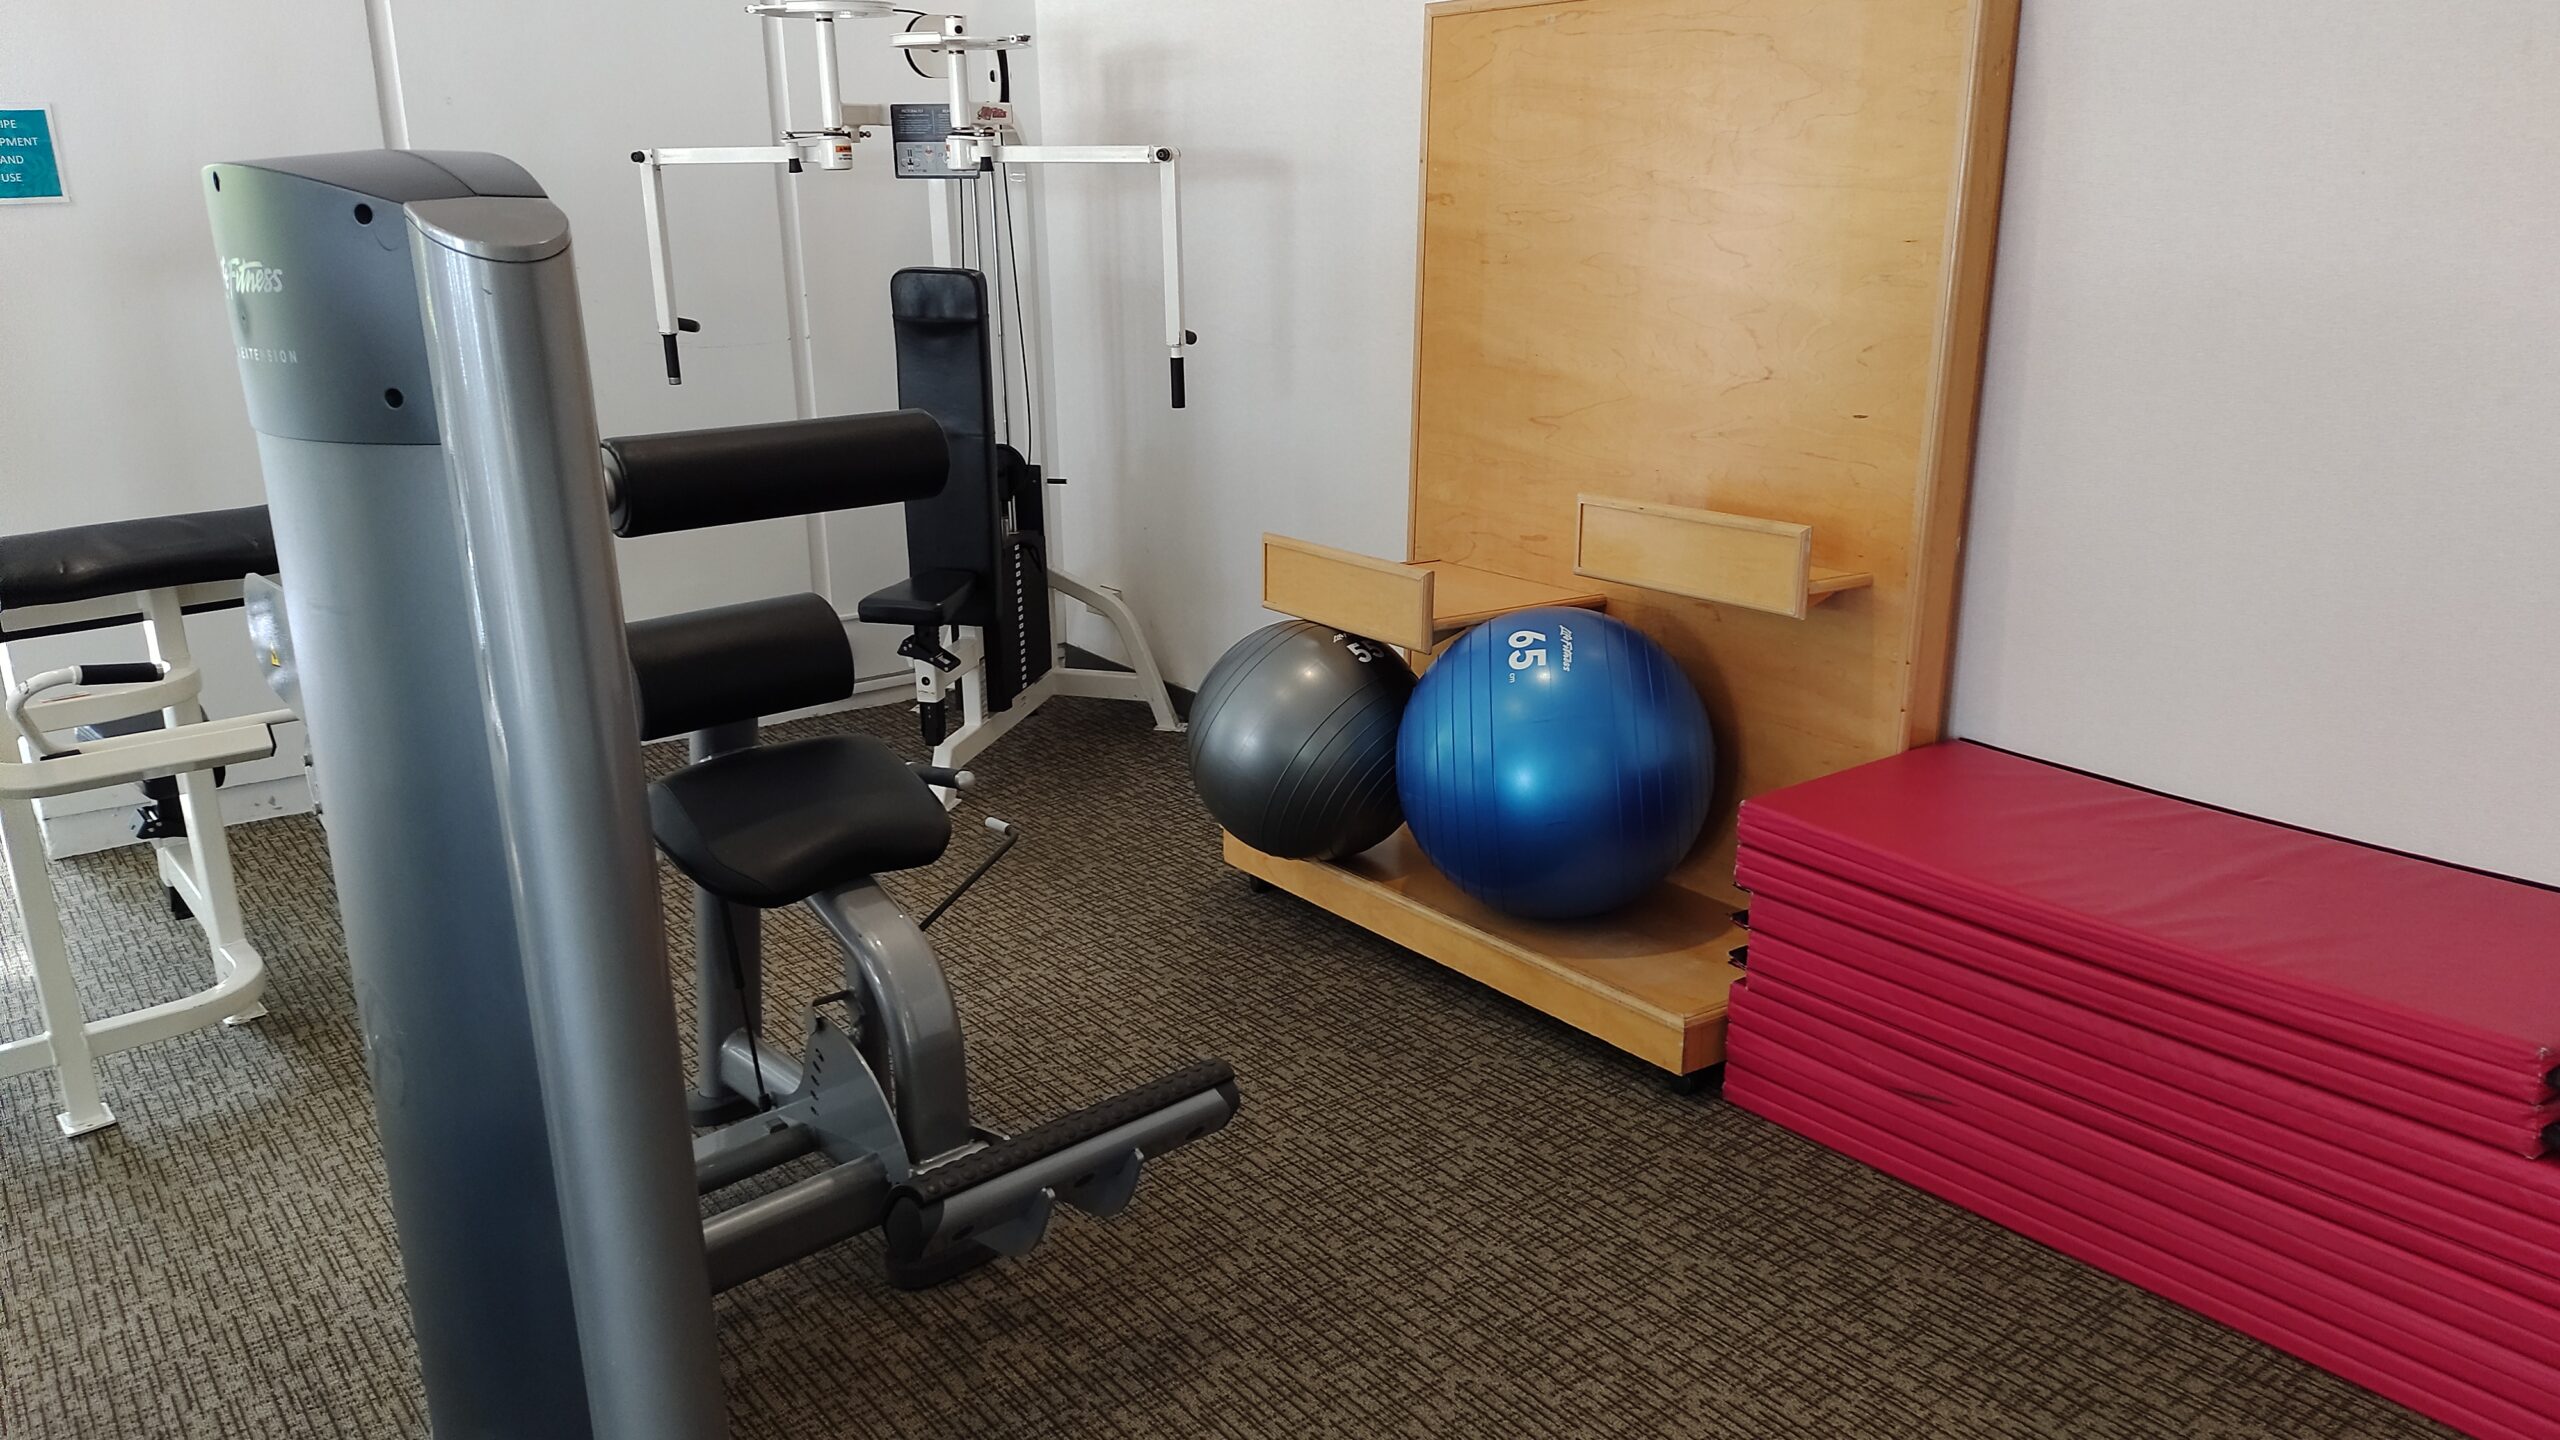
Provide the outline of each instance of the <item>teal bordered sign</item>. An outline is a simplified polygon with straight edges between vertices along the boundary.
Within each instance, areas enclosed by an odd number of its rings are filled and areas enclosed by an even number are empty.
[[[68,199],[60,164],[50,106],[12,107],[0,104],[0,205],[61,202]]]

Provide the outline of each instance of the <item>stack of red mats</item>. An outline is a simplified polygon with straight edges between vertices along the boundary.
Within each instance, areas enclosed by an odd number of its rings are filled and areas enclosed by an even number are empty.
[[[1743,807],[1738,880],[1751,893],[1748,977],[1732,1004],[1726,1096],[1756,1113],[2480,1437],[2560,1439],[2560,1161],[2545,1156],[2560,1116],[2560,893],[2211,810],[1983,747],[1949,743],[1762,796]]]

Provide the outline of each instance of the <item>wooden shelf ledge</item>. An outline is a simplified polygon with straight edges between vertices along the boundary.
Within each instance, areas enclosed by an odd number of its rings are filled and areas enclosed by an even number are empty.
[[[1835,594],[1872,585],[1873,575],[1812,565],[1812,526],[1663,503],[1584,495],[1578,498],[1575,574],[1690,598],[1800,618]]]
[[[1511,611],[1539,606],[1603,609],[1606,597],[1594,589],[1548,585],[1447,561],[1397,562],[1278,535],[1263,535],[1263,604],[1268,608],[1416,652],[1431,652],[1444,640],[1476,624]]]
[[[1687,1075],[1722,1061],[1728,993],[1744,972],[1731,963],[1731,952],[1747,940],[1726,904],[1669,883],[1620,911],[1567,925],[1528,921],[1494,912],[1467,896],[1429,864],[1404,830],[1386,843],[1340,863],[1279,859],[1225,836],[1223,853],[1228,864],[1675,1074]]]

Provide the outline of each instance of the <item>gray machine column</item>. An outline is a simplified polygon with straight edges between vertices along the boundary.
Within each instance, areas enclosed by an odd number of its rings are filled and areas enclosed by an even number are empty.
[[[724,1430],[705,1267],[681,1120],[679,1081],[646,830],[622,807],[638,802],[637,739],[626,678],[601,666],[597,627],[618,627],[587,383],[562,222],[529,175],[493,155],[380,151],[210,165],[204,177],[250,419],[258,433],[294,645],[433,1432],[441,1440],[715,1440]],[[445,208],[413,237],[410,205]],[[437,307],[433,363],[422,302]]]
[[[707,1272],[682,1090],[639,730],[566,217],[545,199],[473,197],[412,202],[407,211],[435,381],[435,402],[455,484],[482,651],[486,715],[515,878],[533,1024],[596,1432],[616,1440],[708,1440],[725,1427]]]

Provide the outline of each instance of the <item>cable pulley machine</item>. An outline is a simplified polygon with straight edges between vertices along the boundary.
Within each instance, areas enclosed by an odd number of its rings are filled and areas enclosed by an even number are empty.
[[[805,21],[813,27],[815,117],[796,113],[784,65],[773,65],[779,133],[773,145],[638,149],[655,315],[669,384],[682,384],[680,337],[702,327],[679,309],[665,185],[669,167],[742,164],[780,167],[785,176],[852,169],[859,144],[886,128],[893,174],[938,184],[932,215],[934,269],[981,276],[984,294],[965,319],[991,336],[993,359],[984,398],[994,457],[984,476],[955,474],[951,495],[907,512],[911,576],[861,602],[859,618],[912,630],[898,650],[911,664],[923,736],[938,767],[959,769],[1053,694],[1136,700],[1150,705],[1158,730],[1182,729],[1152,651],[1121,596],[1048,565],[1041,488],[1059,481],[1043,471],[1045,360],[1032,335],[1037,309],[1019,237],[1037,226],[1016,220],[1036,167],[1070,165],[1152,166],[1157,173],[1170,405],[1186,405],[1185,356],[1196,338],[1184,321],[1178,149],[1162,144],[1070,146],[1031,145],[1011,91],[1009,54],[1030,44],[1029,34],[972,34],[965,17],[902,9],[882,0],[783,0],[744,8],[767,24],[770,52],[779,56],[782,22]],[[919,76],[940,56],[947,93],[941,104],[847,103],[834,47],[837,23],[910,16],[892,42]],[[815,417],[814,354],[796,187],[781,185],[783,259],[792,296],[799,418]],[[1067,665],[1043,591],[1078,601],[1114,627],[1128,671]],[[909,343],[931,346],[918,328],[936,317],[901,313],[901,404],[933,410],[958,436],[981,428],[974,406],[942,407],[910,385]],[[973,94],[974,60],[993,59],[994,98]],[[987,513],[993,513],[994,535],[980,536]]]

